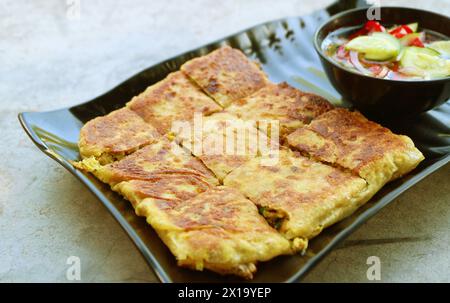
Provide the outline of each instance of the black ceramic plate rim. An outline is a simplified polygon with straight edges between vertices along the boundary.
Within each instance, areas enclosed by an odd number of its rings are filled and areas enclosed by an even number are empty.
[[[60,164],[83,183],[102,203],[110,212],[116,220],[126,232],[140,252],[160,281],[165,283],[172,282],[172,280],[160,265],[157,259],[141,240],[134,230],[119,212],[113,208],[108,198],[98,189],[94,185],[83,173],[75,169],[71,163],[51,150],[37,135],[27,121],[27,115],[49,113],[62,111],[88,103],[104,95],[118,87],[128,80],[139,74],[138,72],[98,97],[71,107],[43,112],[23,112],[18,115],[20,123],[29,137],[42,152]],[[339,243],[351,234],[357,228],[377,213],[394,199],[424,178],[441,167],[450,162],[450,153],[435,160],[436,161],[418,174],[410,178],[394,191],[390,192],[377,202],[377,204],[361,213],[354,221],[334,236],[332,240],[315,255],[310,259],[293,275],[285,282],[295,282],[310,270],[327,254]],[[296,17],[289,17],[261,23],[215,41],[185,52],[162,61],[146,69],[149,69],[157,65],[163,64],[178,57],[204,47],[209,47],[222,41],[234,36],[264,25]]]
[[[318,42],[319,38],[319,34],[324,27],[338,19],[344,17],[349,14],[356,12],[367,10],[367,8],[356,8],[341,12],[333,16],[328,20],[321,24],[314,34],[313,39],[313,44],[316,51],[320,56],[322,58],[341,70],[357,75],[364,78],[368,78],[385,82],[391,82],[400,83],[406,85],[416,84],[421,83],[435,83],[446,82],[450,80],[450,76],[435,79],[425,80],[420,79],[418,80],[396,80],[381,78],[374,77],[362,74],[342,66],[324,54],[321,46]],[[436,13],[431,11],[419,9],[405,7],[389,6],[383,6],[382,9],[400,9],[412,11],[415,11],[419,13],[429,13],[447,19],[447,22],[450,26],[450,18],[444,15]]]

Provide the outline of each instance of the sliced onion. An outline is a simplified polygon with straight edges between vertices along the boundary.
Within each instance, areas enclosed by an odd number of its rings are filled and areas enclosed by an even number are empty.
[[[357,70],[363,74],[373,76],[374,74],[373,72],[365,68],[361,63],[359,59],[358,53],[354,51],[350,51],[350,61]]]
[[[388,74],[390,71],[390,69],[388,67],[384,66],[383,65],[382,69],[376,76],[380,78],[385,78]]]
[[[343,45],[341,45],[338,49],[336,53],[337,57],[341,59],[345,59],[347,55],[347,51],[345,50],[345,46]]]
[[[391,63],[393,61],[374,61],[368,60],[364,58],[361,61],[367,64],[376,65],[386,65]]]

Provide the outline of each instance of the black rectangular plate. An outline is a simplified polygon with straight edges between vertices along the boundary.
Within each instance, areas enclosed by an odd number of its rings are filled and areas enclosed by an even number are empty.
[[[339,1],[327,8],[304,17],[282,19],[260,25],[160,63],[139,73],[98,98],[74,107],[48,112],[20,113],[19,119],[26,132],[39,148],[73,174],[93,192],[111,213],[128,234],[156,274],[162,282],[225,282],[237,281],[235,277],[224,277],[208,272],[196,272],[178,267],[174,258],[150,226],[146,224],[145,220],[136,216],[130,204],[93,177],[77,170],[70,164],[69,160],[80,160],[77,144],[80,129],[86,121],[124,106],[125,102],[141,92],[148,86],[162,79],[169,73],[178,69],[181,64],[194,57],[206,54],[217,47],[226,44],[242,50],[251,58],[260,62],[272,81],[277,82],[285,81],[300,89],[318,93],[337,105],[346,106],[345,102],[329,83],[323,71],[312,44],[312,37],[317,27],[331,15],[360,5],[362,1]],[[413,119],[384,123],[395,132],[410,136],[426,158],[416,170],[405,178],[389,184],[380,191],[372,200],[350,217],[325,230],[317,237],[311,241],[306,255],[280,257],[268,262],[259,264],[258,272],[252,282],[292,282],[298,280],[338,243],[403,192],[431,173],[450,161],[450,103],[448,102],[441,107]]]

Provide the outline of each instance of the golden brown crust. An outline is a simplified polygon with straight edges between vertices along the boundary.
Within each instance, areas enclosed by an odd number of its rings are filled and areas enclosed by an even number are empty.
[[[197,133],[193,131],[194,127],[191,127],[191,132],[188,128],[179,129],[175,134],[178,142],[179,141],[206,165],[216,176],[219,180],[223,180],[227,174],[250,159],[260,155],[268,156],[272,153],[278,153],[279,143],[273,140],[269,140],[266,135],[257,129],[255,123],[241,120],[236,117],[225,112],[221,112],[202,119],[202,129]]]
[[[148,201],[165,201],[169,203],[176,203],[187,200],[213,187],[213,186],[201,178],[190,175],[169,175],[156,175],[145,180],[133,180],[120,182],[113,187],[113,189],[121,194],[129,200],[135,209],[145,198]],[[137,215],[141,215],[138,211]]]
[[[181,72],[175,72],[170,74],[163,80],[149,87],[146,91],[135,97],[126,106],[135,112],[139,115],[147,122],[154,126],[162,134],[167,134],[170,130],[174,121],[191,121],[195,113],[206,115],[222,110],[222,108],[206,95]]]
[[[144,146],[155,142],[160,136],[154,128],[146,123],[135,113],[125,108],[123,108],[112,112],[105,116],[95,118],[86,123],[82,128],[80,132],[79,147],[82,158],[95,157],[103,164],[109,163],[135,151]]]
[[[339,108],[328,112],[317,118],[309,125],[300,129],[288,136],[288,141],[291,146],[322,161],[340,166],[351,171],[365,179],[378,190],[387,182],[412,170],[423,160],[423,155],[415,148],[413,143],[408,137],[394,134],[388,129],[374,122],[367,120],[362,114]]]
[[[200,160],[193,157],[186,150],[161,138],[157,143],[147,146],[131,155],[127,156],[121,160],[107,165],[102,165],[94,158],[88,158],[74,164],[78,168],[92,173],[103,182],[109,184],[113,190],[118,192],[131,202],[138,215],[142,215],[139,211],[139,206],[145,199],[148,203],[162,201],[169,203],[178,203],[191,198],[217,185],[218,182]]]
[[[205,268],[224,274],[235,274],[251,280],[256,269],[255,264],[259,261],[266,261],[281,254],[287,254],[291,253],[289,242],[271,228],[259,214],[255,205],[236,190],[224,187],[216,187],[198,195],[192,199],[176,203],[161,201],[148,203],[145,199],[139,206],[140,213],[146,216],[148,221],[177,258],[179,265],[198,270]]]
[[[180,69],[192,79],[209,95],[216,100],[216,102],[225,107],[239,99],[247,96],[258,90],[266,85],[268,81],[266,76],[261,70],[257,64],[249,60],[241,51],[232,48],[228,46],[224,46],[203,57],[196,58],[187,62]]]
[[[279,231],[292,240],[294,245],[296,241],[306,240],[315,236],[324,228],[342,219],[350,214],[370,198],[370,193],[366,193],[367,183],[362,179],[333,167],[319,163],[284,149],[280,154],[280,159],[277,165],[271,166],[262,166],[255,158],[230,173],[224,180],[225,185],[239,190],[251,200],[262,208],[262,214],[273,222],[274,215],[280,219],[279,225]],[[305,249],[300,246],[295,249]]]
[[[332,109],[333,107],[327,100],[317,95],[303,92],[285,83],[278,84],[270,84],[260,90],[247,98],[243,98],[227,109],[227,111],[245,120],[279,120],[281,135],[285,135],[304,125],[308,124],[315,118]]]
[[[85,159],[76,166],[92,173],[102,181],[113,186],[123,181],[138,180],[152,180],[155,176],[162,175],[183,175],[197,177],[212,185],[219,184],[213,175],[204,165],[201,161],[195,158],[188,152],[176,144],[168,142],[167,140],[160,140],[159,142],[149,145],[119,161],[103,166],[91,158]]]

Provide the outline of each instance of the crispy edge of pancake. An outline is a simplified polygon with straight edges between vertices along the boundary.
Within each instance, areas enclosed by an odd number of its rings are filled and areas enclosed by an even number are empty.
[[[112,186],[112,189],[120,194],[130,201],[137,215],[142,216],[140,205],[145,199],[147,203],[158,201],[165,201],[168,203],[177,203],[192,198],[201,193],[215,186],[210,184],[201,178],[190,175],[156,175],[146,180],[135,180],[123,181]]]
[[[335,107],[321,96],[314,94],[301,91],[284,82],[277,84],[268,84],[263,88],[248,97],[240,99],[228,108],[227,111],[245,120],[272,120],[279,121],[280,127],[280,137],[283,137],[298,128],[308,124],[315,118]],[[266,129],[260,129],[268,134]]]
[[[245,97],[262,88],[269,82],[265,73],[263,72],[258,64],[248,59],[240,50],[232,48],[228,46],[224,46],[204,56],[192,59],[181,66],[181,71],[187,75],[195,82],[210,96],[219,104],[223,107],[226,107],[236,100]]]
[[[71,163],[77,168],[91,173],[101,181],[112,186],[124,181],[135,180],[144,180],[153,178],[156,175],[167,175],[172,174],[189,175],[198,177],[213,185],[218,185],[219,183],[210,170],[198,159],[194,157],[185,149],[179,146],[175,143],[162,139],[156,143],[147,146],[130,155],[129,155],[118,161],[103,166],[98,160],[93,157],[87,158],[81,161]]]
[[[193,131],[194,127],[178,129],[173,133],[175,141],[179,142],[189,150],[209,168],[216,176],[221,181],[233,170],[252,158],[259,156],[271,157],[277,154],[279,149],[279,142],[272,140],[256,128],[256,124],[249,121],[244,121],[224,111],[209,116],[202,119],[202,129],[198,131]]]
[[[209,190],[200,194],[189,200],[183,201],[177,204],[171,204],[161,201],[157,203],[144,201],[139,205],[140,213],[147,217],[147,221],[155,230],[177,259],[179,265],[197,270],[208,269],[223,274],[233,274],[248,279],[253,278],[257,261],[267,261],[279,255],[292,253],[289,242],[268,224],[259,214],[256,206],[235,189],[220,186]]]
[[[343,169],[349,170],[367,181],[375,193],[388,182],[398,178],[412,171],[424,158],[423,154],[415,147],[413,141],[407,136],[393,134],[390,130],[365,118],[362,114],[344,109],[335,109],[320,116],[309,125],[299,129],[287,137],[287,141],[291,147],[309,155],[320,161],[341,167]]]
[[[204,115],[208,115],[223,110],[215,101],[208,96],[182,72],[178,71],[170,74],[164,79],[157,83],[149,87],[142,93],[132,99],[127,105],[129,109],[135,112],[147,122],[154,126],[161,134],[165,134],[169,133],[173,122],[180,121],[190,121],[196,112]]]
[[[99,160],[101,164],[106,164],[119,160],[141,148],[156,141],[160,136],[156,129],[143,121],[141,117],[136,114],[132,111],[125,108],[121,108],[112,112],[105,116],[97,117],[89,121],[81,128],[78,145],[81,157],[84,158],[94,157]]]
[[[277,165],[272,167],[262,167],[256,159],[252,160],[233,171],[224,180],[225,186],[236,188],[261,208],[260,212],[272,224],[290,241],[294,251],[305,251],[309,240],[317,235],[325,228],[347,217],[372,197],[373,193],[369,189],[366,182],[362,179],[333,167],[306,158],[289,150],[283,150],[280,155],[280,159]],[[296,189],[297,185],[301,189]],[[298,200],[293,200],[296,196]]]

